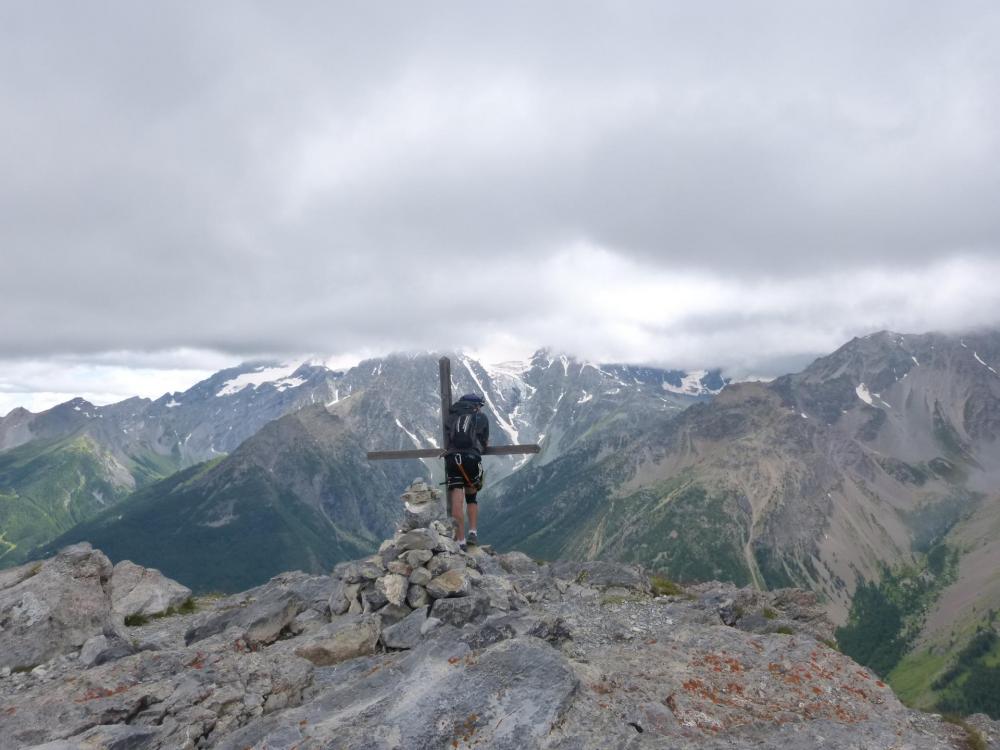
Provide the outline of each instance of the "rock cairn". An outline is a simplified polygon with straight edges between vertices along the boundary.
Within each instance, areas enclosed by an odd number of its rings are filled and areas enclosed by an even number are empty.
[[[404,506],[404,514],[399,530],[407,531],[419,528],[429,528],[434,521],[448,522],[446,510],[441,500],[441,492],[430,486],[423,478],[416,478],[404,492],[401,496]]]
[[[477,548],[472,555],[462,551],[453,537],[453,524],[443,518],[439,492],[417,478],[402,496],[406,507],[404,520],[399,531],[380,546],[378,553],[367,558],[338,565],[332,573],[336,585],[329,602],[331,616],[379,614],[382,629],[381,640],[386,648],[410,648],[427,632],[443,623],[458,627],[483,620],[490,612],[515,610],[527,603],[507,577],[501,575],[488,547]]]

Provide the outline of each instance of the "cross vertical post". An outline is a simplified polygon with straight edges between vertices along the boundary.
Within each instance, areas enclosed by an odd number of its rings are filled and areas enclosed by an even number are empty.
[[[448,415],[452,403],[450,359],[443,355],[439,361],[440,390],[442,430],[442,449],[446,449],[448,444]],[[446,484],[443,494],[445,515],[447,518],[451,514],[449,490]]]
[[[441,444],[442,448],[446,448],[448,440],[448,415],[452,402],[450,358],[442,356],[439,362],[440,387],[442,430],[442,440]]]

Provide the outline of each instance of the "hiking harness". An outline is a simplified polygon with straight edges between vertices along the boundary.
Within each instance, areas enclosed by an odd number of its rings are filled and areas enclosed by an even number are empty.
[[[468,489],[473,489],[477,493],[479,492],[465,470],[461,460],[462,455],[460,452],[455,454],[455,463],[465,480]]]

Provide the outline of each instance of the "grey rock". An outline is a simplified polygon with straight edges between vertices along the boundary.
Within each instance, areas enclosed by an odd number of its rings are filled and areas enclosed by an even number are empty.
[[[395,624],[404,619],[411,613],[411,608],[406,605],[397,605],[390,603],[381,608],[378,613],[384,626]]]
[[[442,624],[442,621],[440,619],[432,617],[428,617],[422,625],[421,628],[421,634],[425,635],[436,628]]]
[[[426,586],[434,576],[427,568],[419,567],[413,570],[409,577],[409,582],[412,584],[422,586]]]
[[[108,587],[113,567],[107,557],[85,542],[65,548],[52,558],[32,565],[26,572],[23,565],[15,575],[4,576],[9,586],[0,592],[0,667],[22,668],[35,666],[61,654],[76,651],[91,637],[101,632],[112,616]]]
[[[117,724],[116,725],[98,726],[64,740],[58,740],[34,746],[33,750],[139,750],[159,745],[156,741],[161,732],[158,727],[136,726]]]
[[[376,585],[362,589],[361,594],[361,601],[364,613],[371,613],[380,609],[389,602],[384,590]]]
[[[110,595],[113,613],[122,620],[131,615],[151,616],[166,613],[169,609],[178,607],[190,598],[192,593],[190,589],[165,576],[157,570],[140,566],[125,559],[114,566],[110,582]]]
[[[377,562],[370,559],[363,562],[360,567],[361,580],[375,580],[384,574],[386,568],[381,563],[380,559],[376,557]]]
[[[452,554],[462,554],[461,548],[458,543],[458,542],[449,537],[439,535],[438,543],[434,548],[435,552],[440,552]]]
[[[252,647],[273,642],[305,607],[305,603],[299,595],[293,591],[277,586],[263,591],[260,599],[252,600],[244,606],[228,609],[199,618],[185,634],[185,643],[189,645],[232,628],[239,628],[241,632],[239,636],[246,644]]]
[[[401,556],[402,560],[415,569],[429,561],[433,556],[433,551],[425,549],[418,549],[408,551]]]
[[[433,521],[430,526],[431,530],[435,531],[439,536],[451,539],[453,539],[455,531],[453,523],[450,518],[446,519],[441,519]]]
[[[577,690],[578,680],[562,656],[554,649],[534,639],[514,639],[492,646],[473,660],[465,661],[469,649],[463,644],[432,645],[407,652],[395,665],[391,678],[379,670],[365,676],[353,676],[349,690],[345,685],[332,687],[311,704],[253,722],[218,745],[219,750],[234,750],[247,747],[290,747],[290,743],[307,741],[313,747],[342,747],[363,750],[398,748],[440,748],[472,743],[497,750],[520,750],[548,746]],[[429,679],[434,679],[433,690],[426,687]]]
[[[422,629],[428,618],[427,613],[427,607],[422,607],[410,613],[402,620],[384,629],[381,636],[383,644],[388,648],[399,649],[411,649],[419,643],[423,635]]]
[[[539,566],[527,555],[519,551],[513,551],[497,555],[497,559],[504,570],[508,573],[516,575],[536,575],[539,571]]]
[[[329,617],[313,609],[307,609],[296,616],[286,629],[284,634],[290,637],[297,636],[313,632],[322,627],[330,621]]]
[[[378,555],[381,561],[382,565],[388,569],[388,565],[395,561],[401,552],[395,543],[390,542],[383,544],[379,551]]]
[[[379,579],[376,583],[376,589],[383,593],[389,603],[399,606],[405,604],[408,586],[408,582],[407,577],[396,573],[391,573]]]
[[[264,586],[280,586],[297,594],[302,600],[307,608],[315,610],[324,615],[328,614],[329,601],[335,589],[340,586],[341,581],[333,576],[308,574],[300,571],[296,571],[276,576]]]
[[[368,615],[352,616],[348,615],[303,638],[303,642],[295,645],[294,653],[318,666],[327,666],[358,657],[373,653],[381,633],[381,619],[376,615]]]
[[[405,551],[421,549],[428,550],[432,550],[439,546],[440,539],[439,534],[431,529],[414,529],[403,534],[397,539],[396,544],[399,550]]]
[[[474,581],[475,588],[481,591],[489,597],[491,608],[505,611],[519,607],[520,599],[517,595],[514,585],[508,577],[493,575],[483,575]]]
[[[509,639],[517,637],[518,633],[511,618],[507,617],[492,621],[486,621],[470,633],[466,633],[461,636],[461,641],[465,643],[473,650],[479,650]]]
[[[351,584],[360,583],[364,578],[361,571],[361,564],[355,561],[337,564],[331,574],[334,578],[338,578],[346,584]]]
[[[407,594],[407,603],[411,608],[415,609],[426,606],[430,604],[431,598],[424,587],[416,584],[410,584]]]
[[[297,705],[312,680],[312,664],[289,653],[237,651],[222,641],[205,641],[196,648],[140,653],[88,669],[56,665],[44,679],[29,675],[15,692],[0,692],[0,705],[5,706],[0,723],[0,750],[10,750],[53,742],[67,743],[56,747],[113,747],[172,748],[193,747],[200,737],[203,745],[213,744],[212,740],[230,732],[272,707]]]
[[[463,570],[468,567],[465,558],[459,555],[454,555],[446,553],[436,555],[427,563],[426,568],[435,576],[439,575],[449,570],[459,569]]]
[[[599,588],[619,588],[648,594],[652,589],[647,575],[636,567],[617,562],[595,561],[580,562],[558,561],[548,566],[551,575],[557,578]]]
[[[449,597],[462,597],[468,595],[471,590],[471,580],[466,570],[447,570],[427,583],[426,590],[430,596],[437,599]]]
[[[341,580],[336,580],[335,584],[333,585],[327,605],[331,615],[338,616],[346,613],[353,598],[348,596],[348,585]]]
[[[431,615],[445,623],[459,627],[469,623],[480,621],[489,613],[489,601],[487,597],[477,594],[469,596],[437,599],[432,606]]]
[[[111,627],[105,627],[104,632],[89,639],[82,647],[78,659],[80,664],[87,667],[96,666],[131,655],[139,649],[130,641],[119,634]]]
[[[400,560],[395,560],[388,563],[387,568],[389,572],[401,575],[405,577],[410,575],[412,571],[412,566],[405,562]]]

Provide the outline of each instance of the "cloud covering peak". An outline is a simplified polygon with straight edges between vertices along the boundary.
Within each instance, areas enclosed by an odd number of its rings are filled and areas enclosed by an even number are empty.
[[[990,2],[809,4],[681,3],[301,3],[292,8],[263,3],[174,3],[156,6],[119,2],[97,6],[8,4],[1,10],[0,181],[0,357],[49,361],[56,356],[187,349],[233,357],[313,351],[328,353],[466,347],[519,355],[543,343],[590,357],[750,368],[800,353],[826,351],[852,335],[886,327],[907,331],[997,324],[1000,299],[984,282],[1000,269],[1000,9]]]

